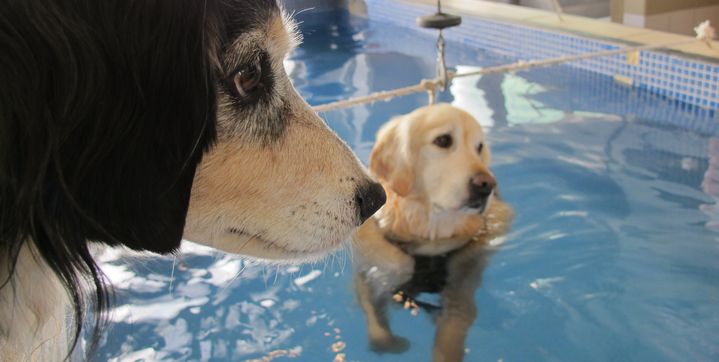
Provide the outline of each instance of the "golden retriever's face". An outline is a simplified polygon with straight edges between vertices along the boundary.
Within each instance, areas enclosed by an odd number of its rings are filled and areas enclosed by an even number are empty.
[[[395,118],[381,129],[370,159],[370,170],[392,191],[403,197],[421,201],[437,211],[465,211],[469,213],[480,213],[485,210],[496,183],[489,168],[490,158],[490,151],[480,124],[467,113],[447,104],[438,104],[418,109],[409,114]]]
[[[233,42],[220,62],[226,73],[225,81],[218,85],[219,108],[218,113],[218,143],[204,157],[195,177],[184,237],[225,251],[271,259],[314,259],[337,247],[361,222],[384,203],[384,195],[380,186],[371,182],[363,167],[351,151],[325,124],[296,92],[284,70],[283,59],[296,43],[292,23],[277,10],[269,19],[259,19],[254,29],[245,32]]]

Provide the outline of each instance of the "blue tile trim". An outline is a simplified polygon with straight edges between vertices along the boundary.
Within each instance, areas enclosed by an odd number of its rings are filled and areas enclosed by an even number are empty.
[[[641,51],[639,65],[627,64],[625,55],[618,55],[568,63],[570,66],[611,76],[618,76],[631,78],[633,86],[696,106],[719,110],[719,93],[716,88],[719,83],[719,65],[682,57],[676,54],[653,51]],[[601,40],[543,29],[464,15],[462,26],[445,30],[445,39],[449,42],[455,42],[524,60],[548,58],[603,50],[618,49],[621,45]],[[382,0],[367,0],[370,18],[374,21],[387,22],[416,29],[436,37],[435,31],[416,27],[416,16],[433,13],[436,9],[430,6]]]

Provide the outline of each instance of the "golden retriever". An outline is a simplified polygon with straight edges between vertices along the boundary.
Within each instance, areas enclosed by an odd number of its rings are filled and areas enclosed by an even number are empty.
[[[474,295],[491,252],[487,242],[507,232],[512,218],[512,208],[499,198],[495,178],[490,169],[491,153],[484,133],[479,123],[466,112],[447,104],[438,104],[421,108],[393,119],[381,128],[370,156],[369,170],[384,186],[388,202],[355,233],[353,246],[356,260],[355,280],[357,296],[366,316],[369,340],[373,349],[386,352],[400,352],[408,347],[407,341],[391,332],[385,309],[389,300],[394,297],[414,306],[413,297],[422,292],[441,293],[442,306],[438,316],[433,355],[433,361],[458,361],[463,358],[465,337],[476,316]]]

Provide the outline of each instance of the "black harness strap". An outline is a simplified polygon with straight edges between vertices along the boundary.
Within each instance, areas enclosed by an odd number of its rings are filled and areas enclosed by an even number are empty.
[[[396,238],[389,234],[385,234],[385,239],[390,243],[414,259],[414,270],[411,279],[398,287],[393,294],[400,297],[394,300],[402,305],[409,302],[431,314],[440,310],[443,306],[415,299],[422,293],[438,294],[442,292],[447,283],[448,271],[448,264],[452,255],[466,243],[457,248],[445,253],[437,255],[417,255],[412,252],[416,243],[409,241]]]

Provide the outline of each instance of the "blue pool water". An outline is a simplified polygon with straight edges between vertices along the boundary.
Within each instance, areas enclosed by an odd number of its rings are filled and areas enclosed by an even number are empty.
[[[604,361],[611,360],[654,361],[719,360],[719,148],[718,115],[698,119],[689,109],[656,96],[612,83],[611,79],[564,66],[457,81],[441,99],[469,110],[487,128],[494,155],[494,169],[504,196],[517,212],[512,231],[492,258],[475,297],[479,314],[466,340],[466,361]],[[394,332],[409,339],[411,346],[403,355],[377,354],[368,349],[364,319],[353,293],[351,260],[343,252],[322,263],[299,266],[267,266],[188,243],[177,257],[139,257],[109,249],[98,256],[118,293],[110,328],[95,359],[123,361],[225,361],[229,360],[334,361],[340,348],[347,361],[429,361],[435,327],[428,315],[413,316],[399,309],[390,313]],[[313,105],[414,83],[433,74],[434,40],[416,32],[332,13],[319,18],[304,13],[305,42],[285,64],[301,94]],[[378,128],[393,115],[406,113],[426,103],[425,94],[325,114],[328,124],[366,161]],[[506,63],[515,59],[449,44],[449,65],[484,66]]]

